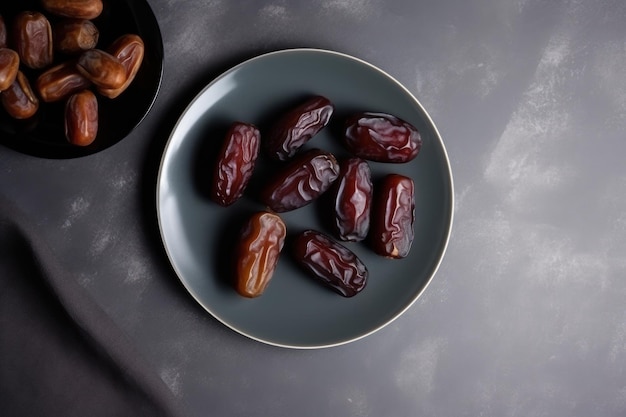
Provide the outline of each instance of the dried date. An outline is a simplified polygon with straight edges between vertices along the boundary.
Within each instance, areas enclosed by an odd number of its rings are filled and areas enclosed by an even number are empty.
[[[55,23],[53,27],[53,38],[55,50],[70,55],[75,55],[96,47],[99,37],[99,30],[94,23],[86,19],[71,19],[67,18]]]
[[[211,197],[214,201],[223,206],[229,206],[239,199],[245,190],[252,175],[260,149],[260,133],[257,127],[251,124],[240,122],[236,122],[231,125],[221,149],[215,167],[211,189]]]
[[[390,258],[403,258],[408,255],[414,238],[415,201],[414,192],[414,183],[411,178],[398,174],[388,174],[382,181],[375,194],[372,209],[372,218],[369,239],[373,250],[380,255]]]
[[[41,3],[44,9],[50,13],[58,16],[83,19],[94,19],[100,15],[103,9],[103,4],[102,0],[41,0]]]
[[[20,13],[14,18],[12,30],[14,47],[20,58],[21,63],[32,69],[41,69],[51,64],[53,60],[53,46],[52,31],[50,23],[46,17],[41,13],[34,11],[25,11]]]
[[[10,49],[6,48],[0,48],[0,92],[6,90],[14,81],[18,73],[20,60],[18,54],[14,51]]]
[[[8,46],[7,39],[7,30],[6,23],[2,15],[0,15],[0,48],[5,48]]]
[[[79,146],[86,146],[94,142],[96,138],[98,129],[98,103],[95,94],[89,90],[85,90],[74,94],[67,100],[65,108],[65,134],[67,139],[71,144]]]
[[[340,174],[335,184],[334,213],[334,226],[338,237],[345,241],[363,241],[368,234],[370,223],[370,212],[372,196],[372,188],[371,173],[369,165],[366,161],[357,157],[342,160],[340,164]]]
[[[78,71],[74,61],[67,61],[49,69],[40,75],[35,82],[35,87],[43,102],[54,102],[62,100],[75,93],[82,91],[90,86],[91,82]]]
[[[323,234],[312,230],[307,230],[298,235],[294,241],[294,256],[298,263],[316,279],[344,297],[353,297],[365,288],[368,276],[367,268],[354,252]]]
[[[409,123],[390,114],[365,112],[350,117],[346,122],[344,142],[348,150],[355,155],[365,159],[381,162],[402,163],[410,161],[416,157],[421,149],[422,139],[418,129]]]
[[[82,53],[78,59],[77,63],[77,67],[81,74],[88,79],[99,88],[112,89],[116,89],[122,87],[126,80],[126,69],[118,59],[110,54],[100,49],[92,49]]]
[[[111,88],[99,87],[98,92],[106,97],[113,99],[117,97],[125,91],[133,81],[142,64],[144,55],[145,46],[143,41],[140,36],[133,34],[125,34],[115,40],[106,51],[120,61],[124,68],[126,78],[123,84],[118,88]]]
[[[267,184],[261,192],[261,199],[268,207],[277,212],[285,212],[305,206],[313,201],[330,188],[339,175],[339,166],[335,157],[330,153],[317,149],[312,149],[295,158]]]
[[[264,145],[269,156],[274,159],[284,161],[293,157],[299,149],[329,123],[329,121],[334,111],[334,106],[326,97],[320,96],[314,96],[282,116],[274,125],[267,136]]]
[[[286,227],[283,221],[277,214],[268,212],[258,212],[251,217],[242,230],[241,237],[236,250],[235,277],[236,291],[244,297],[253,298],[263,294],[271,280],[278,262],[283,247],[286,234]]]
[[[27,119],[35,115],[39,107],[39,100],[33,91],[27,78],[22,71],[18,71],[16,78],[10,86],[0,94],[3,106],[9,115],[16,119]]]

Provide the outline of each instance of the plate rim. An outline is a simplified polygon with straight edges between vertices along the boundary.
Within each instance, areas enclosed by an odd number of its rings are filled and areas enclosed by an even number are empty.
[[[328,49],[303,47],[281,49],[263,53],[247,59],[229,68],[213,79],[199,91],[180,114],[168,137],[160,159],[156,184],[156,211],[160,237],[170,265],[181,283],[194,300],[216,320],[233,331],[255,341],[268,345],[287,349],[306,350],[323,349],[345,345],[362,339],[379,331],[394,322],[415,304],[429,286],[440,268],[448,248],[454,222],[455,206],[454,182],[450,159],[442,137],[432,118],[421,103],[411,91],[386,71],[362,59],[349,54]],[[255,61],[270,58],[274,56],[293,53],[311,53],[335,55],[368,67],[386,78],[403,91],[419,109],[424,114],[438,141],[445,161],[447,177],[450,184],[450,188],[447,196],[450,202],[450,211],[442,247],[430,275],[421,289],[411,297],[410,301],[389,319],[364,333],[331,343],[309,344],[292,344],[279,342],[256,336],[236,327],[225,320],[217,314],[198,297],[193,289],[188,286],[174,262],[164,235],[160,203],[161,197],[161,185],[164,167],[170,147],[180,125],[190,111],[211,87],[236,70]]]

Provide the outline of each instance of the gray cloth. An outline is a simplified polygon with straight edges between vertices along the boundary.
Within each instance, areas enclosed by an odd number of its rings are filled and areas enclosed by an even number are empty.
[[[173,396],[154,370],[135,351],[130,341],[69,274],[58,263],[49,247],[41,240],[29,222],[0,196],[0,414],[7,417],[20,416],[93,416],[182,416]]]

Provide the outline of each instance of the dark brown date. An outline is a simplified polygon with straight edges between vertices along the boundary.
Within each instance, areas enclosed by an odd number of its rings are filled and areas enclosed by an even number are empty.
[[[98,103],[95,94],[89,90],[85,90],[74,94],[67,100],[65,108],[65,134],[68,141],[73,145],[82,146],[86,146],[94,142],[96,138],[98,129]]]
[[[0,48],[5,48],[8,46],[7,39],[7,30],[5,21],[2,15],[0,15]]]
[[[263,294],[271,280],[278,262],[280,254],[283,248],[286,234],[286,227],[283,221],[277,214],[268,212],[258,212],[251,217],[243,228],[238,246],[235,252],[236,257],[235,276],[236,291],[242,296],[250,298],[257,297]]]
[[[260,149],[260,133],[257,127],[251,124],[236,122],[231,125],[221,149],[215,167],[211,189],[211,197],[214,201],[223,206],[229,206],[239,199],[243,194],[252,175]]]
[[[261,193],[261,200],[275,212],[285,212],[305,206],[313,201],[330,188],[333,182],[337,179],[339,172],[339,166],[333,154],[317,149],[312,149],[295,158],[266,185]]]
[[[284,161],[293,157],[299,149],[323,128],[327,125],[334,111],[334,106],[328,99],[322,96],[316,96],[309,99],[284,115],[277,122],[270,131],[264,143],[265,148],[269,156],[274,159]]]
[[[307,230],[298,235],[294,242],[294,256],[298,263],[316,279],[344,297],[353,297],[365,288],[368,276],[368,271],[365,265],[352,251],[323,234],[312,230]]]
[[[51,64],[53,60],[53,43],[51,26],[47,18],[41,13],[33,11],[25,11],[20,13],[14,18],[12,30],[14,47],[24,65],[32,69],[41,69]]]
[[[346,122],[344,142],[348,150],[355,155],[372,161],[396,163],[405,163],[415,158],[421,149],[422,141],[420,133],[413,125],[390,114],[365,112],[350,117]]]
[[[334,225],[338,238],[345,241],[363,241],[368,234],[370,223],[370,212],[372,197],[372,188],[371,173],[369,165],[366,161],[360,158],[355,157],[342,160],[340,164],[340,175],[334,186],[336,191],[334,203]]]
[[[6,48],[0,48],[0,92],[6,90],[14,81],[18,73],[20,60],[18,54],[14,51],[10,49]]]
[[[38,77],[35,83],[35,87],[43,102],[53,102],[65,99],[75,93],[82,91],[90,86],[91,82],[80,73],[77,68],[74,61],[66,61],[47,70]]]
[[[18,71],[16,78],[9,88],[8,88],[1,93],[3,106],[9,115],[16,119],[27,119],[33,116],[37,111],[39,107],[39,101],[33,91],[27,78],[22,71]]]
[[[102,88],[98,88],[98,92],[106,97],[113,99],[117,97],[124,92],[133,81],[143,62],[144,52],[145,48],[143,40],[138,35],[132,34],[125,34],[115,40],[107,50],[111,55],[115,57],[121,62],[125,69],[126,79],[124,83],[121,87],[113,89]]]
[[[100,88],[115,89],[122,87],[126,80],[126,70],[122,64],[117,58],[102,50],[98,49],[92,49],[82,53],[78,59],[77,67],[81,74],[91,81],[95,85]]]
[[[411,178],[398,174],[388,174],[377,188],[372,209],[372,219],[369,237],[372,248],[377,254],[390,258],[403,258],[408,255],[414,238],[415,201],[414,192],[414,183]]]
[[[55,23],[53,27],[53,37],[55,50],[69,55],[75,55],[96,47],[99,37],[99,30],[94,23],[86,19],[71,19],[67,18]]]
[[[50,13],[58,16],[82,19],[93,19],[99,16],[103,9],[103,4],[102,0],[41,0],[41,3],[44,9]]]

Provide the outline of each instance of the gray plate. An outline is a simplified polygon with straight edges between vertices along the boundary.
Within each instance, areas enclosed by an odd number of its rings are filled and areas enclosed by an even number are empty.
[[[248,60],[226,72],[204,88],[183,113],[172,132],[162,158],[157,185],[157,206],[159,225],[166,252],[178,276],[191,295],[215,318],[237,332],[264,343],[291,348],[320,348],[351,342],[374,332],[394,320],[413,304],[432,279],[443,257],[451,231],[453,212],[453,185],[449,162],[442,139],[426,111],[409,91],[383,71],[359,59],[335,52],[312,49],[294,49],[270,53]],[[268,171],[277,167],[261,157],[246,195],[227,210],[210,201],[207,195],[214,156],[230,123],[236,120],[257,124],[262,131],[282,112],[312,94],[322,94],[337,106],[331,124],[310,141],[307,147],[318,147],[334,152],[339,157],[347,154],[340,144],[341,120],[353,112],[366,110],[391,113],[414,124],[422,133],[423,147],[417,158],[406,164],[370,163],[374,178],[393,172],[411,176],[416,185],[416,209],[415,238],[409,257],[401,260],[389,260],[376,255],[363,243],[347,244],[366,264],[370,272],[369,284],[361,293],[350,299],[343,298],[305,275],[289,257],[289,239],[270,285],[260,298],[246,300],[234,291],[228,272],[232,249],[242,223],[252,212],[263,209],[254,197]],[[283,215],[290,235],[305,228],[312,228],[327,232],[328,209],[323,198],[313,204]]]

